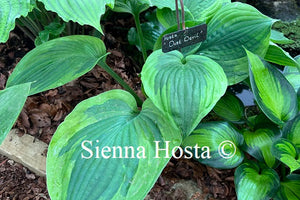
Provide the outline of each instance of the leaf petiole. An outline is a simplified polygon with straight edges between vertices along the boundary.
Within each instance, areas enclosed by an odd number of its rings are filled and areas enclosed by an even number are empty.
[[[117,74],[108,66],[104,60],[105,59],[101,59],[97,64],[102,68],[118,82],[123,88],[133,95],[136,100],[138,106],[141,107],[143,103],[143,102],[138,96],[132,88]]]
[[[138,35],[140,42],[143,58],[143,59],[145,62],[147,58],[147,54],[144,42],[144,38],[142,30],[140,21],[139,16],[139,14],[134,14],[134,16],[133,14],[137,30]]]

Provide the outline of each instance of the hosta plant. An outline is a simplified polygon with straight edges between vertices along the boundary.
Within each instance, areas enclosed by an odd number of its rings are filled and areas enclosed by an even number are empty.
[[[206,145],[214,147],[211,152],[211,159],[196,159],[200,162],[216,168],[226,169],[238,166],[235,172],[235,182],[238,199],[299,199],[300,180],[296,170],[300,170],[299,150],[300,116],[296,91],[300,89],[299,85],[300,81],[299,77],[300,73],[296,67],[285,66],[285,75],[278,69],[258,56],[246,50],[249,62],[249,70],[251,87],[257,104],[261,111],[253,116],[246,116],[243,104],[235,95],[228,93],[221,98],[213,109],[215,113],[227,121],[200,123],[196,129],[183,142],[183,146]],[[245,154],[252,156],[246,159]],[[299,79],[291,78],[293,76]],[[222,143],[225,139],[226,143]],[[289,74],[291,77],[287,78]]]
[[[31,51],[20,61],[7,81],[6,89],[0,92],[1,102],[13,97],[0,110],[0,143],[4,139],[20,112],[27,96],[57,87],[77,78],[90,70],[97,64],[103,68],[117,80],[127,91],[119,90],[112,90],[86,100],[78,104],[56,131],[49,146],[47,158],[47,183],[50,196],[52,200],[79,199],[143,199],[147,194],[172,156],[190,158],[194,157],[205,164],[220,168],[230,168],[237,167],[235,179],[238,199],[257,199],[286,197],[294,192],[297,187],[298,176],[289,176],[280,182],[279,177],[274,170],[280,163],[284,163],[293,171],[298,170],[298,121],[297,80],[291,85],[287,80],[294,80],[293,74],[298,75],[298,71],[288,69],[284,75],[264,60],[278,64],[286,63],[298,70],[299,63],[274,43],[287,40],[270,28],[275,21],[262,14],[251,6],[240,3],[232,3],[227,0],[183,1],[189,25],[207,24],[207,33],[206,40],[191,47],[164,53],[159,47],[163,35],[174,30],[174,21],[175,3],[170,0],[165,1],[147,0],[140,1],[132,0],[77,0],[70,6],[69,1],[39,0],[44,3],[46,9],[57,13],[62,19],[90,25],[101,32],[100,19],[106,10],[105,5],[118,12],[128,12],[134,16],[139,44],[145,60],[141,73],[144,92],[148,98],[144,102],[105,64],[106,50],[105,45],[99,38],[81,35],[63,37],[43,43]],[[243,113],[240,102],[233,96],[224,95],[228,85],[233,85],[247,79],[249,75],[252,89],[257,102],[270,126],[260,128],[260,116],[249,118]],[[166,29],[155,46],[155,50],[148,56],[145,47],[143,31],[140,22],[140,13],[151,7],[156,7],[157,18]],[[11,1],[1,0],[6,6],[0,10],[2,14],[0,34],[2,41],[6,40],[8,32],[12,29],[15,18],[21,15],[25,16],[32,8],[31,1]],[[218,114],[228,107],[220,105],[227,99],[235,99],[226,103],[234,109],[220,115],[230,121],[252,125],[249,129],[239,130],[228,122],[199,123],[213,108]],[[261,162],[245,161],[245,152]],[[7,11],[13,7],[21,8],[16,13]],[[258,198],[252,194],[257,191]]]

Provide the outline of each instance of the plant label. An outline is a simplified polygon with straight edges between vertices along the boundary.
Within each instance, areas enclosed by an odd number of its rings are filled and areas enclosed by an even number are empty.
[[[162,41],[162,51],[165,53],[173,50],[177,50],[200,42],[205,40],[206,39],[207,31],[207,26],[206,24],[202,24],[194,27],[184,29],[186,30],[181,30],[168,34],[164,35]]]

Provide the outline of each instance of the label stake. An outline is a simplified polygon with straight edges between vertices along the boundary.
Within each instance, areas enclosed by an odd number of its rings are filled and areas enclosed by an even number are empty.
[[[181,29],[179,11],[178,0],[175,0],[176,10],[177,23],[177,27],[178,31],[164,35],[162,41],[162,51],[165,53],[173,50],[177,50],[181,51],[181,47],[182,48],[193,45],[205,40],[206,39],[207,31],[207,25],[205,24],[198,25],[190,28],[186,28],[185,20],[185,16],[184,5],[183,0],[180,0],[181,11],[182,29],[183,30],[179,30]]]

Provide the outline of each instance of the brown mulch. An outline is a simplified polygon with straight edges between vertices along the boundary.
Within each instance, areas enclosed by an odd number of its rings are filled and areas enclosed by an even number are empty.
[[[39,200],[50,199],[47,191],[45,177],[39,177],[32,173],[27,169],[20,164],[13,161],[1,155],[0,156],[0,200]]]
[[[15,125],[20,130],[21,134],[29,134],[49,144],[50,141],[57,127],[79,102],[83,100],[101,93],[112,89],[121,88],[107,73],[97,65],[94,69],[85,75],[61,87],[29,97]],[[171,159],[153,188],[145,199],[160,200],[190,200],[236,199],[233,180],[233,170],[218,170],[202,165],[195,161],[183,159]],[[138,76],[140,68],[140,61],[135,61],[138,55],[130,52],[136,49],[129,47],[128,42],[124,39],[128,30],[133,24],[132,18],[120,18],[105,23],[106,36],[103,39],[109,52],[112,52],[108,57],[107,62],[112,68],[116,72],[136,91],[141,98],[144,98],[140,89],[141,82]],[[37,176],[21,165],[5,157],[0,155],[0,200],[35,200],[50,199],[47,191],[45,178]],[[9,41],[4,44],[0,44],[0,90],[4,89],[8,77],[12,72],[15,66],[28,51],[34,47],[32,43],[17,29],[11,33]],[[125,30],[119,27],[128,27]]]

